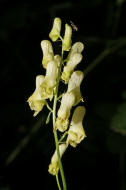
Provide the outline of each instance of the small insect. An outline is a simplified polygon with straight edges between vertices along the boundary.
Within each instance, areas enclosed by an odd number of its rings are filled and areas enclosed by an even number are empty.
[[[75,31],[78,31],[78,28],[71,20],[70,23],[72,27]]]

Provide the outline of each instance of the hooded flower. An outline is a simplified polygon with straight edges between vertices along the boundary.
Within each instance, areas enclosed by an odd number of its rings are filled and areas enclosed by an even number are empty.
[[[50,37],[52,41],[56,41],[60,36],[61,26],[61,19],[59,18],[55,18],[54,20],[53,27],[49,35],[49,37]]]
[[[46,75],[42,84],[41,85],[40,91],[41,97],[44,99],[48,99],[49,97],[50,101],[53,97],[54,91],[56,85],[56,81],[58,73],[58,62],[55,60],[51,61],[50,61],[47,66],[46,73]]]
[[[53,50],[51,42],[47,40],[43,40],[41,43],[41,47],[43,52],[43,57],[42,64],[44,68],[46,68],[49,61],[52,61],[54,58]]]
[[[34,116],[35,116],[42,110],[44,105],[45,105],[45,101],[46,100],[42,99],[40,92],[40,87],[44,80],[44,76],[42,75],[40,75],[36,77],[36,88],[34,92],[29,98],[27,102],[28,102],[31,109],[32,110],[34,110],[35,111]]]
[[[78,64],[80,63],[82,59],[82,55],[80,53],[76,53],[72,55],[66,64],[66,65],[63,70],[62,76],[61,77],[65,82],[67,84],[69,80],[72,73],[77,65]]]
[[[57,175],[59,170],[58,159],[57,152],[56,149],[51,159],[51,164],[50,162],[49,169],[48,170],[50,174],[55,175]],[[61,157],[62,157],[65,151],[66,151],[67,145],[66,143],[59,145],[60,158]]]
[[[82,99],[83,101],[81,93],[80,88],[81,83],[84,77],[84,76],[83,72],[79,71],[74,71],[76,72],[72,72],[74,73],[72,74],[68,84],[68,88],[67,93],[71,93],[70,92],[74,94],[75,98],[74,106],[78,104]]]
[[[76,145],[78,144],[86,137],[85,132],[83,128],[82,123],[86,110],[85,109],[83,106],[78,106],[75,110],[73,114],[69,130],[68,131],[67,143],[74,147],[78,146]]]
[[[74,57],[72,56],[77,53],[81,54],[81,53],[84,49],[84,44],[80,42],[77,42],[73,44],[71,49],[68,55],[67,60],[70,61],[68,60],[72,58],[70,57]]]
[[[71,93],[65,93],[62,98],[60,107],[58,111],[58,117],[57,117],[55,126],[56,128],[57,129],[62,132],[64,132],[67,128],[69,123],[69,119],[68,121],[70,115],[70,111],[75,101],[75,98],[73,94]]]
[[[64,51],[69,51],[71,47],[72,39],[71,41],[72,34],[72,30],[71,25],[70,27],[67,23],[65,26],[65,32],[64,37],[62,43],[63,41],[63,43],[62,47]]]

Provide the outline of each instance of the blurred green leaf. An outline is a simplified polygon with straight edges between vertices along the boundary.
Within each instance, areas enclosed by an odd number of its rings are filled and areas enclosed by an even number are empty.
[[[110,128],[114,131],[120,133],[122,135],[126,135],[126,102],[122,103],[122,104],[118,106],[117,111],[117,113],[113,116],[110,124]]]
[[[124,91],[123,91],[121,95],[124,100],[126,100],[126,90]]]
[[[115,133],[111,131],[110,130],[107,136],[106,143],[106,144],[109,151],[113,153],[120,153],[124,152],[125,154],[126,150],[126,137],[119,134],[120,133]]]

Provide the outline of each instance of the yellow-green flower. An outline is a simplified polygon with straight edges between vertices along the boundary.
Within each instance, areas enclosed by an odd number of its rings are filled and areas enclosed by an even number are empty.
[[[56,81],[58,73],[58,62],[55,60],[51,61],[50,61],[47,66],[46,73],[46,75],[42,84],[41,85],[40,91],[41,97],[44,99],[48,99],[49,97],[50,101],[53,97],[56,84]]]
[[[60,36],[61,26],[61,19],[59,18],[55,18],[54,20],[53,27],[49,35],[49,37],[50,37],[52,41],[56,41]]]
[[[51,162],[49,166],[48,172],[53,175],[57,175],[59,170],[59,168],[58,159],[57,152],[56,149],[51,159]],[[66,151],[67,145],[66,143],[59,145],[60,158],[61,157],[62,157],[65,151]]]
[[[52,61],[54,59],[54,55],[52,46],[51,42],[47,40],[43,40],[41,43],[41,47],[43,52],[43,57],[42,64],[44,68],[46,68],[49,61]]]
[[[80,53],[77,53],[73,54],[73,56],[70,56],[70,58],[66,64],[66,65],[63,70],[62,76],[61,77],[65,82],[67,84],[69,80],[72,73],[77,65],[78,64],[80,63],[82,59],[82,55]]]
[[[42,75],[40,75],[36,77],[36,88],[34,92],[29,98],[27,102],[28,102],[31,109],[32,110],[36,111],[34,112],[34,116],[35,116],[42,110],[44,105],[45,105],[45,101],[41,96],[40,91],[40,87],[44,80],[44,76]]]
[[[64,132],[68,127],[69,121],[70,111],[75,101],[75,97],[74,94],[70,93],[65,93],[62,98],[60,107],[58,111],[58,117],[57,117],[55,126],[56,128],[57,129],[62,132]]]
[[[63,42],[62,47],[64,51],[69,51],[71,47],[72,39],[71,41],[72,34],[72,30],[71,26],[70,26],[67,24],[65,24],[65,32],[64,37],[62,42],[62,44]]]
[[[86,137],[85,132],[83,128],[82,122],[86,111],[84,107],[82,106],[78,106],[75,110],[73,114],[69,130],[68,131],[67,144],[70,144],[71,146],[76,147],[77,145],[78,144]]]

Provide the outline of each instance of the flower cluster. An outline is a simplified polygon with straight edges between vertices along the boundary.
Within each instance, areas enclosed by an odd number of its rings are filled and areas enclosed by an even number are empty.
[[[60,36],[61,30],[61,18],[55,18],[51,32],[49,34],[50,39],[54,42],[60,39],[62,42],[62,55],[54,55],[53,48],[51,42],[47,40],[43,40],[41,43],[41,47],[43,52],[42,66],[47,70],[45,76],[41,75],[36,77],[36,88],[32,95],[28,98],[28,102],[31,110],[34,110],[34,116],[36,116],[43,108],[45,104],[49,108],[48,100],[52,101],[53,97],[58,95],[57,90],[60,80],[66,84],[68,84],[66,92],[62,96],[61,103],[59,109],[57,113],[57,117],[55,123],[53,127],[53,131],[56,130],[61,132],[63,138],[59,145],[59,151],[61,158],[69,145],[75,147],[86,137],[84,129],[82,124],[85,113],[85,109],[84,106],[79,106],[75,108],[71,121],[71,123],[69,120],[71,112],[71,109],[83,100],[80,89],[80,86],[84,77],[83,71],[75,70],[76,66],[81,62],[82,58],[82,53],[84,46],[82,42],[77,42],[72,45],[72,29],[70,25],[66,24],[65,27],[65,32],[63,37]],[[48,171],[53,175],[57,175],[59,170],[59,164],[58,160],[57,149],[52,156]],[[64,61],[63,57],[63,51],[69,51],[68,55]],[[50,108],[50,109],[54,115],[54,111]],[[58,98],[55,100],[58,101]]]

